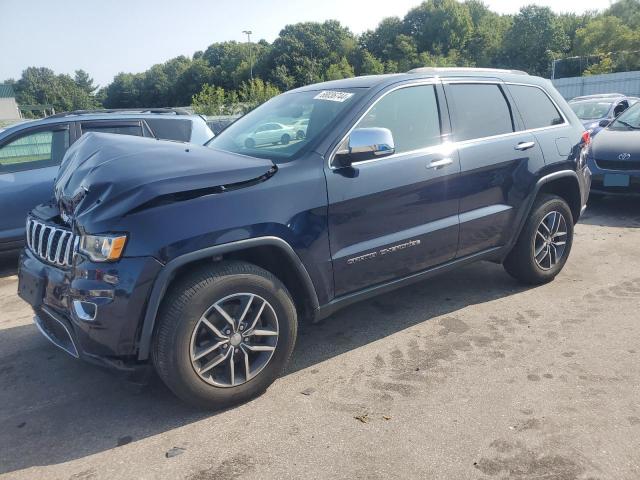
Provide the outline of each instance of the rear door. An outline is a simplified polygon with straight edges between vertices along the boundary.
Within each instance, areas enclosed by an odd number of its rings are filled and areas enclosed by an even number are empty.
[[[441,105],[442,96],[436,93],[442,88],[434,83],[394,87],[382,95],[360,118],[352,129],[376,127],[389,129],[394,137],[395,153],[389,157],[353,163],[350,168],[334,168],[328,164],[326,172],[329,202],[329,233],[334,272],[335,294],[339,296],[373,285],[406,276],[453,259],[458,243],[458,199],[452,184],[460,169],[457,153],[450,151],[444,140],[448,132],[448,119],[445,106]]]
[[[460,197],[460,238],[457,257],[464,257],[505,245],[510,240],[519,208],[529,192],[528,187],[533,179],[532,172],[544,166],[541,150],[533,134],[522,130],[519,117],[515,113],[504,84],[498,81],[447,80],[444,86],[451,116],[453,138],[458,148],[461,168]]]
[[[16,132],[0,142],[0,251],[19,247],[23,240],[26,215],[35,206],[49,201],[52,196],[53,181],[64,154],[73,140],[68,123],[35,127]]]

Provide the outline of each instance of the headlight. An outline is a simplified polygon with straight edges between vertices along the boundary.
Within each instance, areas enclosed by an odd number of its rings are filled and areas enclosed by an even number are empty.
[[[85,235],[81,238],[79,250],[89,256],[92,261],[99,262],[113,261],[118,260],[121,256],[127,239],[126,235]]]

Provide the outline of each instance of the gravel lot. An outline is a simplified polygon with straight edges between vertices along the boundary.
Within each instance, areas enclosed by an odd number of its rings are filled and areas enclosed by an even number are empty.
[[[0,478],[90,479],[143,478],[231,479],[301,478],[540,479],[638,479],[640,470],[640,201],[609,199],[592,205],[577,231],[573,252],[564,272],[551,285],[526,289],[513,282],[497,264],[479,264],[349,307],[320,324],[302,326],[292,366],[262,397],[236,408],[216,413],[197,411],[182,405],[155,379],[149,387],[135,388],[109,373],[76,361],[48,343],[33,326],[31,310],[15,294],[17,281],[11,261],[0,267]]]

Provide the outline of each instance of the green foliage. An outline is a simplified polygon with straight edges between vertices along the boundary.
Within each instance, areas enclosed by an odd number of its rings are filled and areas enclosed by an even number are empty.
[[[275,86],[258,78],[255,78],[251,81],[243,82],[240,87],[238,94],[239,101],[244,104],[245,110],[249,110],[260,104],[281,93]]]
[[[523,7],[514,18],[512,26],[505,35],[505,63],[513,68],[526,70],[530,73],[545,76],[550,75],[550,65],[555,53],[567,52],[569,41],[554,13],[547,7],[531,6]]]
[[[76,74],[75,80],[68,75],[63,74],[57,75],[51,70],[47,68],[28,67],[23,73],[20,79],[13,84],[18,104],[41,105],[50,104],[58,111],[65,111],[96,108],[99,104],[92,93],[95,89],[92,79],[82,74],[86,73],[80,70]]]
[[[225,113],[226,98],[225,91],[222,87],[216,87],[205,82],[201,91],[194,95],[193,95],[191,103],[196,113],[206,115],[221,115]]]
[[[532,5],[522,8],[517,15],[502,15],[492,11],[480,0],[426,0],[409,11],[404,18],[392,17],[383,19],[376,28],[357,36],[337,21],[305,22],[285,26],[272,44],[262,40],[253,43],[231,41],[214,43],[190,57],[179,56],[139,73],[118,73],[110,84],[98,90],[88,72],[77,70],[74,76],[54,74],[50,69],[29,67],[14,84],[20,104],[53,104],[57,110],[92,108],[101,104],[112,108],[178,106],[193,104],[197,111],[210,114],[229,111],[229,105],[241,103],[242,108],[251,108],[280,92],[311,83],[360,75],[403,72],[419,66],[471,66],[521,69],[533,74],[549,76],[552,59],[581,55],[575,63],[563,62],[556,64],[556,73],[574,75],[640,69],[640,54],[632,52],[640,49],[640,0],[618,0],[602,12],[555,14],[549,8]]]

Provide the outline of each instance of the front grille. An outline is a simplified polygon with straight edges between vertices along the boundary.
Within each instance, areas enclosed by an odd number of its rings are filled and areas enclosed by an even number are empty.
[[[68,229],[46,224],[31,217],[27,219],[26,231],[27,243],[29,249],[37,256],[43,260],[56,265],[64,267],[68,267],[72,265],[73,255],[77,250],[79,241],[79,237],[75,235]]]
[[[595,160],[596,165],[601,169],[622,171],[633,170],[640,170],[640,161],[633,161],[611,160]]]

